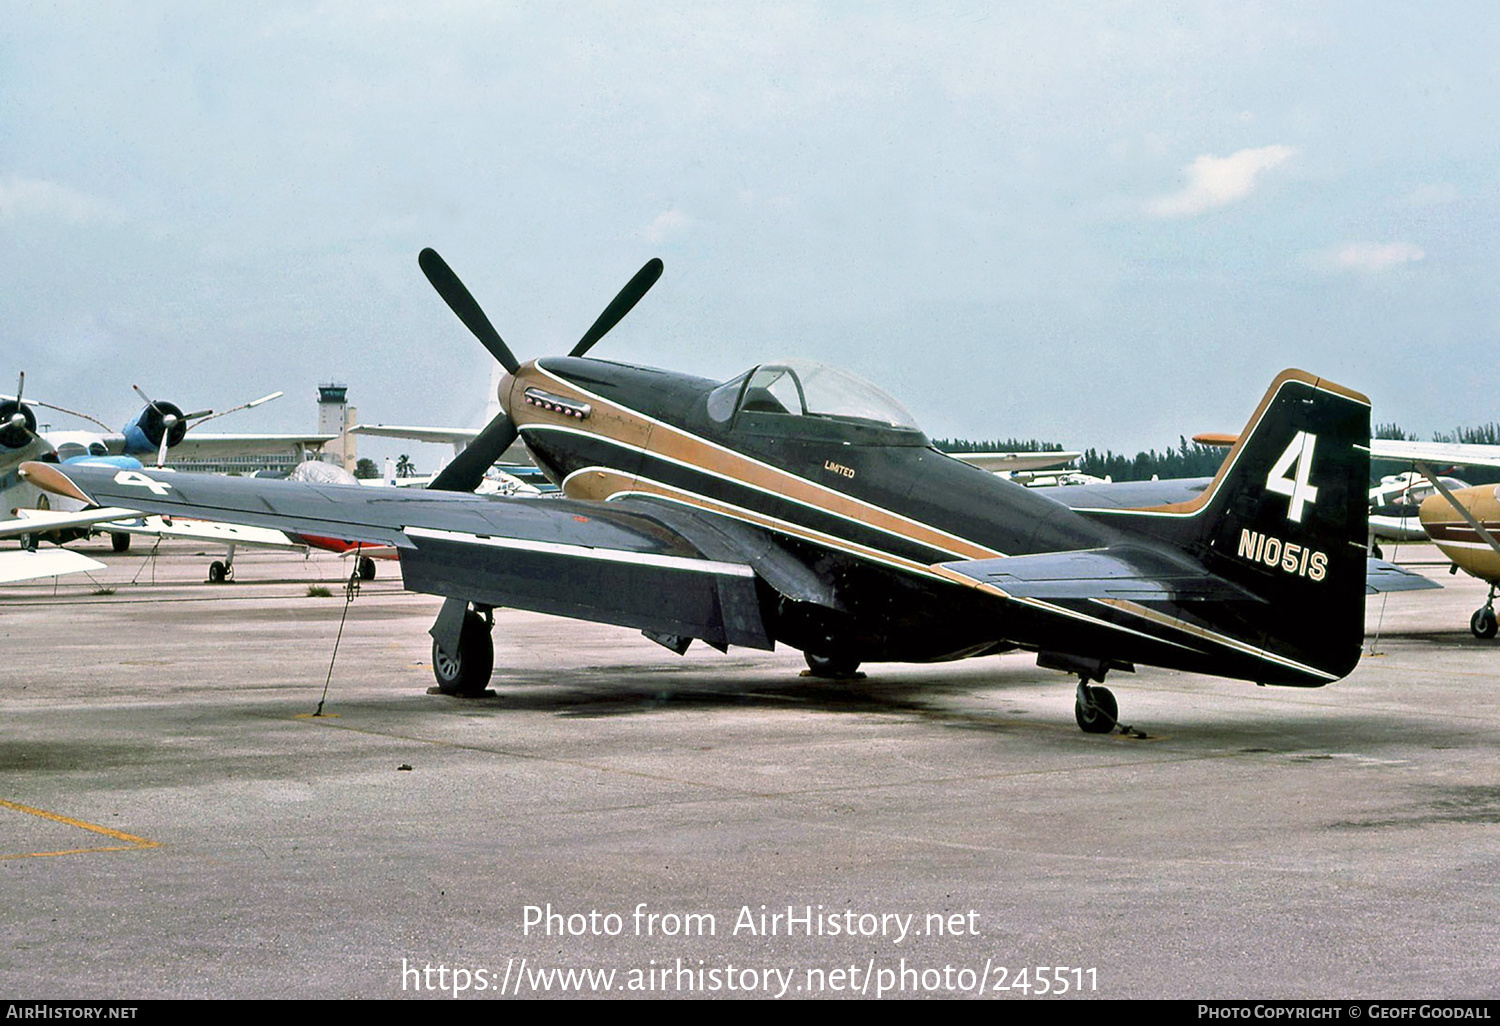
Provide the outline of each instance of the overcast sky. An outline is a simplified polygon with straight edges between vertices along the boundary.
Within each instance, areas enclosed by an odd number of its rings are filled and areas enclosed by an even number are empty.
[[[29,393],[121,424],[138,409],[130,384],[188,407],[224,407],[282,388],[288,397],[214,426],[226,430],[313,430],[316,383],[344,380],[363,421],[480,425],[491,361],[421,277],[415,255],[429,244],[445,255],[521,359],[566,351],[646,258],[663,257],[665,277],[594,355],[723,378],[774,356],[803,356],[849,367],[897,395],[932,436],[1025,437],[1132,452],[1202,430],[1238,430],[1277,370],[1296,365],[1371,394],[1377,418],[1423,433],[1500,419],[1500,6],[1488,3],[749,3],[136,3],[5,3],[0,44],[0,391],[25,369]],[[362,454],[408,451],[433,464],[439,449],[364,440]]]

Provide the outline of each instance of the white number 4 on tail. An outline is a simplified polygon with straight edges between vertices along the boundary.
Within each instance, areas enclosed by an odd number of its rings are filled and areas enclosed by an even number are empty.
[[[1304,505],[1315,503],[1319,488],[1308,483],[1310,469],[1317,435],[1300,430],[1269,472],[1266,483],[1267,491],[1290,497],[1288,520],[1301,523]],[[1295,464],[1295,477],[1287,476]]]

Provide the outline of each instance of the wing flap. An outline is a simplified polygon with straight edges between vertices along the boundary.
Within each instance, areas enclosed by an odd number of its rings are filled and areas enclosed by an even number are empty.
[[[636,551],[412,528],[408,531],[416,547],[400,554],[405,586],[412,591],[464,597],[477,602],[697,638],[722,647],[730,644],[766,649],[773,647],[760,617],[753,570],[747,564],[671,553]]]

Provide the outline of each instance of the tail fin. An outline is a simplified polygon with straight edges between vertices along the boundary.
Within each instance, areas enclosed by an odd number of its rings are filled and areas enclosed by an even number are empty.
[[[1357,663],[1363,638],[1371,406],[1366,396],[1298,370],[1286,370],[1276,378],[1209,487],[1193,502],[1132,511],[1111,522],[1157,536],[1185,550],[1213,573],[1242,586],[1265,602],[1230,604],[1209,614],[1216,628],[1299,667],[1318,671],[1310,675],[1292,667],[1260,678],[1264,683],[1317,684],[1346,675]]]

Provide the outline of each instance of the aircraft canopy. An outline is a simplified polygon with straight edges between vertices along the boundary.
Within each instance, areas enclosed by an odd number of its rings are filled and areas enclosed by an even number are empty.
[[[724,383],[710,393],[707,410],[713,419],[722,423],[730,420],[739,412],[780,414],[864,421],[914,430],[920,430],[911,415],[896,399],[869,382],[844,370],[810,360],[792,359],[764,363]]]

